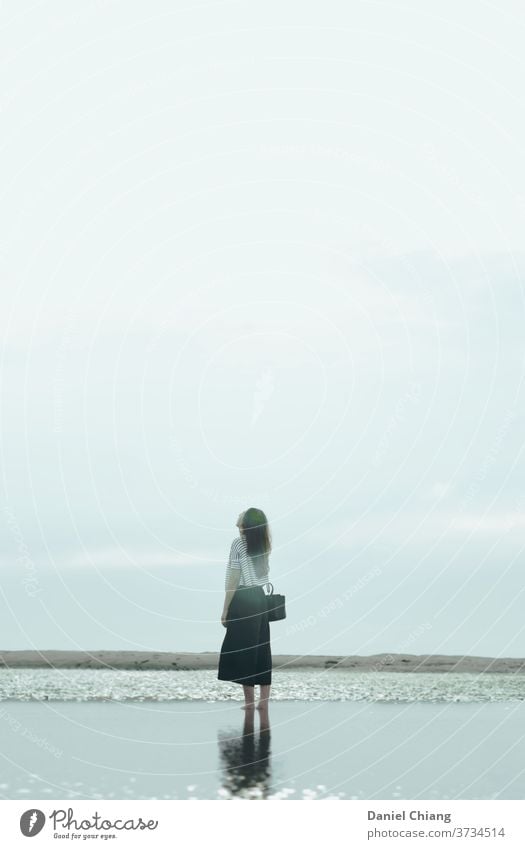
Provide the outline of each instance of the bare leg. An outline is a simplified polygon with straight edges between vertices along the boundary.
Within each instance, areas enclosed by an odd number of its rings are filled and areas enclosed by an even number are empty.
[[[261,708],[259,711],[260,723],[260,732],[270,732],[269,717],[269,712],[267,708],[265,709]],[[253,710],[249,715],[253,715]]]
[[[259,702],[257,708],[261,710],[268,710],[268,706],[270,694],[271,685],[260,685],[260,695]]]
[[[254,685],[243,685],[245,703],[242,707],[243,710],[249,709],[253,709],[255,706],[255,690]]]
[[[245,710],[243,726],[243,735],[254,735],[254,718],[255,712],[252,708],[251,710]]]

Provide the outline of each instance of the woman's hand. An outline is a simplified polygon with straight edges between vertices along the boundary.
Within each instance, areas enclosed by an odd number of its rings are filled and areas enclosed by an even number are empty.
[[[221,617],[221,622],[224,627],[227,627],[227,612],[226,612],[223,610]]]

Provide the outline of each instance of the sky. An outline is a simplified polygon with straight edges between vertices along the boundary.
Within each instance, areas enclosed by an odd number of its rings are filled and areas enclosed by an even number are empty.
[[[274,654],[372,654],[385,652],[525,657],[523,554],[525,540],[524,429],[525,128],[522,49],[525,19],[519,3],[383,2],[147,2],[108,0],[46,4],[4,0],[0,9],[4,71],[0,85],[1,155],[0,300],[0,649],[219,651],[225,572],[239,512],[253,505],[266,511],[272,534],[271,581],[286,596],[287,620],[271,624]]]

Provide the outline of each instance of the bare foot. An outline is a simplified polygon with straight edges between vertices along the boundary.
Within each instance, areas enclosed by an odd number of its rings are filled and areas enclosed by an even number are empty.
[[[268,708],[268,702],[259,702],[256,707],[257,707],[258,710],[267,710]]]

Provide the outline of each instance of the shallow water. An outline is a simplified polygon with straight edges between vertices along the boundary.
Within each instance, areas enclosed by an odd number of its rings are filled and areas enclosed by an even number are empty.
[[[253,727],[243,725],[250,720],[240,708],[243,692],[239,685],[218,681],[215,671],[142,671],[30,669],[4,669],[0,671],[0,798],[55,799],[95,798],[298,799],[370,799],[525,798],[525,676],[508,674],[355,672],[342,670],[290,670],[273,673],[269,729],[259,730],[259,712],[252,713]]]
[[[512,674],[361,672],[341,670],[296,669],[272,673],[272,701],[302,700],[307,701],[440,702],[501,702],[525,700],[525,676]],[[159,701],[194,700],[216,702],[243,699],[240,685],[218,681],[215,670],[185,671],[38,669],[1,669],[0,674],[0,700],[121,701]]]
[[[523,702],[454,704],[299,701],[275,701],[269,708],[269,728],[259,731],[259,711],[252,712],[253,728],[238,702],[172,701],[59,702],[51,701],[4,701],[0,706],[0,797],[10,799],[252,799],[525,799],[525,706]]]

